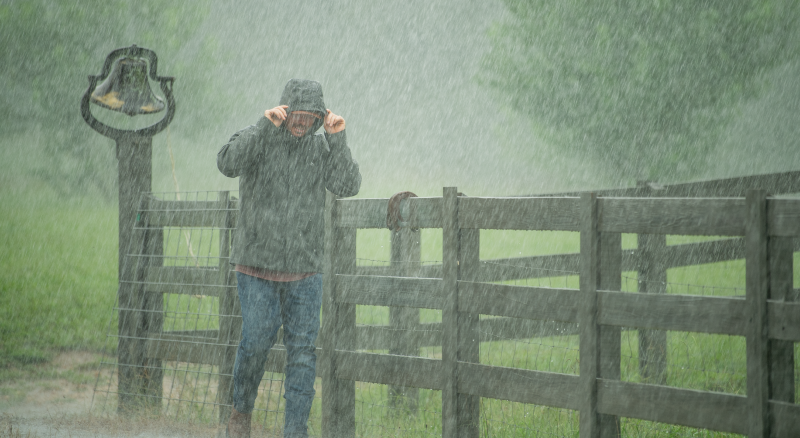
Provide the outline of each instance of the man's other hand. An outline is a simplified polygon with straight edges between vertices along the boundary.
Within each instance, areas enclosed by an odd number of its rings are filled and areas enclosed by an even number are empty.
[[[340,116],[333,113],[328,109],[327,114],[324,121],[324,127],[325,131],[329,134],[334,134],[343,131],[345,128],[345,120]]]
[[[282,123],[286,120],[287,116],[286,110],[288,107],[288,105],[282,105],[271,109],[266,110],[264,114],[276,127],[280,127]]]

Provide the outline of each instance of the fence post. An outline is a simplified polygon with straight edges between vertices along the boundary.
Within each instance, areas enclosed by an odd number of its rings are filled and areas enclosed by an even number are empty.
[[[241,311],[237,290],[231,287],[226,287],[220,295],[219,300],[219,326],[218,343],[221,347],[218,388],[219,418],[220,424],[226,424],[230,416],[233,396],[233,373],[237,348],[236,341],[240,338],[242,326]],[[221,283],[228,286],[236,286],[236,279],[230,268],[231,235],[233,226],[233,216],[231,208],[230,192],[221,190],[218,195],[219,206],[225,211],[225,220],[219,236],[219,262],[218,266]]]
[[[600,252],[598,224],[597,199],[595,193],[585,193],[581,195],[580,205],[581,224],[580,245],[580,286],[582,301],[579,311],[580,341],[580,385],[583,396],[580,412],[580,438],[600,438],[600,423],[597,408],[598,397],[597,390],[597,381],[600,371],[600,334],[597,322],[597,291],[599,284],[599,264]]]
[[[666,235],[660,234],[638,234],[638,246],[640,257],[640,263],[638,271],[638,293],[665,294],[666,290],[667,274],[663,258],[666,248]],[[666,330],[639,329],[639,372],[643,380],[659,384],[666,384],[667,352],[667,341]]]
[[[442,316],[442,370],[443,374],[442,407],[442,434],[444,438],[458,438],[458,388],[457,384],[459,327],[458,302],[458,208],[457,188],[453,187],[444,187],[443,192],[442,217],[443,227],[442,259],[443,263],[443,294],[444,302]]]
[[[163,363],[161,359],[146,357],[147,352],[143,350],[143,358],[145,376],[144,381],[145,404],[155,412],[159,413],[163,402]],[[143,289],[144,311],[142,317],[142,331],[148,338],[152,337],[151,333],[162,333],[164,321],[163,293],[150,292]],[[147,270],[151,267],[163,266],[163,250],[164,242],[163,227],[153,228],[146,222],[144,253],[146,256],[141,279],[144,284],[147,274]]]
[[[355,350],[355,327],[356,305],[339,303],[335,274],[354,274],[356,265],[356,229],[338,228],[334,223],[337,216],[338,203],[335,196],[328,192],[326,196],[325,219],[325,234],[323,312],[322,343],[323,352],[321,364],[323,382],[322,395],[322,436],[339,438],[355,437],[355,382],[336,378],[337,359],[336,350]]]
[[[785,237],[770,237],[768,245],[769,283],[768,299],[778,301],[793,301],[793,247],[794,239]],[[770,377],[769,382],[769,399],[790,403],[795,403],[794,354],[794,345],[793,341],[768,340]]]
[[[748,190],[746,196],[747,219],[745,232],[746,258],[746,299],[749,324],[746,337],[747,389],[748,410],[750,417],[750,438],[769,438],[769,362],[767,312],[767,299],[770,282],[769,277],[768,242],[766,212],[766,192],[762,190]]]
[[[396,268],[402,277],[418,277],[421,260],[420,238],[421,234],[419,229],[415,229],[403,227],[398,230],[391,230],[391,265]],[[389,354],[416,356],[419,354],[419,347],[414,341],[413,331],[419,326],[420,318],[420,310],[415,308],[397,307],[390,307],[390,327],[397,334],[391,337],[392,343]],[[416,414],[418,409],[418,388],[399,386],[389,386],[389,405],[395,407],[405,405],[409,412]]]
[[[601,233],[599,238],[600,252],[600,275],[599,286],[601,290],[621,291],[621,262],[622,256],[621,233]],[[621,376],[620,364],[621,356],[621,328],[616,326],[600,325],[600,363],[599,376],[604,379],[611,380],[620,380]],[[619,417],[614,415],[600,414],[600,438],[618,438],[621,433]]]
[[[124,233],[120,232],[121,239],[125,235],[129,241],[120,241],[120,264],[118,299],[119,316],[118,324],[118,411],[126,414],[137,407],[137,398],[147,394],[148,383],[147,362],[145,355],[145,326],[144,311],[146,307],[145,294],[142,281],[146,271],[148,260],[144,256],[148,249],[146,231],[147,216],[141,213],[144,199],[140,199],[140,208],[133,214],[132,229]]]
[[[660,234],[639,234],[637,238],[640,257],[638,272],[638,292],[643,293],[666,293],[667,274],[665,266],[666,235]],[[639,372],[643,380],[660,384],[666,384],[667,352],[666,330],[638,329],[639,349]],[[653,190],[646,181],[639,181],[636,186],[648,196]]]
[[[480,260],[480,229],[463,229],[459,228],[458,236],[459,242],[458,269],[458,280],[474,281],[478,272]],[[479,324],[479,314],[458,313],[458,344],[457,359],[463,362],[480,363],[479,352],[480,341]],[[458,438],[478,438],[480,434],[479,428],[480,412],[480,396],[466,394],[458,394]]]

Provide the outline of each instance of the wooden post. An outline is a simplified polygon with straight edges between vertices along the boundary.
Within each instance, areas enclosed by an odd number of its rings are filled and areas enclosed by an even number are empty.
[[[419,229],[402,228],[396,231],[391,230],[391,265],[399,270],[402,277],[418,277],[421,260],[420,238],[421,234]],[[419,326],[420,310],[415,308],[399,307],[390,307],[390,327],[396,334],[391,337],[393,343],[390,347],[389,354],[418,356],[420,347],[413,342],[412,331]],[[389,405],[398,408],[404,405],[410,413],[416,414],[418,410],[418,388],[399,386],[389,386]]]
[[[580,276],[580,286],[582,301],[579,311],[580,341],[580,385],[583,396],[581,401],[580,418],[580,438],[600,438],[600,423],[597,408],[598,397],[597,380],[600,375],[600,333],[597,321],[598,298],[597,294],[600,278],[600,243],[598,227],[597,199],[595,193],[586,193],[581,195]]]
[[[325,218],[325,241],[323,311],[323,339],[322,376],[323,380],[322,399],[322,435],[327,437],[346,438],[355,436],[355,382],[336,378],[336,366],[348,366],[344,364],[339,364],[336,358],[336,350],[355,350],[355,326],[356,306],[352,304],[345,304],[338,302],[338,294],[335,278],[336,274],[355,274],[356,260],[356,229],[352,229],[336,227],[334,223],[337,213],[337,203],[334,195],[327,192]]]
[[[663,259],[666,248],[666,235],[660,234],[638,234],[638,246],[640,257],[640,264],[638,272],[638,288],[640,293],[666,294],[667,274]],[[666,331],[650,329],[639,329],[639,367],[640,375],[644,381],[659,384],[666,384],[667,352],[667,340]]]
[[[599,238],[600,250],[600,275],[599,286],[601,290],[621,291],[621,262],[622,258],[621,233],[602,233]],[[611,380],[620,380],[621,376],[620,364],[621,356],[621,328],[616,326],[599,325],[600,335],[600,363],[599,376],[604,379]],[[619,417],[614,415],[600,414],[600,438],[618,438],[621,433]]]
[[[227,287],[219,296],[219,327],[218,344],[223,345],[223,355],[220,359],[218,389],[217,394],[219,406],[219,424],[226,424],[230,416],[233,399],[233,373],[237,349],[237,342],[240,338],[242,329],[241,308],[238,297],[238,290],[234,287]],[[221,284],[228,286],[236,286],[236,280],[230,266],[231,237],[233,226],[233,214],[231,210],[231,200],[229,191],[220,191],[218,197],[218,201],[221,209],[225,211],[225,221],[219,237],[219,275],[221,279]]]
[[[458,302],[458,208],[457,188],[453,187],[444,187],[443,192],[443,206],[442,210],[443,238],[442,258],[443,262],[443,294],[444,302],[442,316],[442,379],[443,383],[442,398],[442,433],[444,438],[459,438],[458,433],[458,389],[457,385],[459,325]]]
[[[123,413],[133,408],[137,398],[143,394],[147,386],[146,362],[143,339],[145,324],[142,313],[146,306],[144,290],[137,283],[137,277],[145,268],[141,255],[146,253],[144,222],[136,223],[142,192],[151,192],[151,174],[152,138],[130,135],[121,137],[116,141],[118,164],[119,215],[118,220],[118,274],[119,284],[117,301],[119,306],[118,331],[118,410]],[[132,252],[138,256],[127,257]]]
[[[767,303],[769,284],[769,270],[766,203],[766,192],[762,190],[749,190],[746,196],[747,218],[745,235],[746,255],[746,299],[749,324],[746,337],[747,387],[748,412],[750,416],[750,438],[768,438],[770,422],[769,417],[769,352],[768,348]]]
[[[770,237],[768,247],[769,275],[769,284],[768,299],[778,301],[793,301],[794,297],[793,290],[793,255],[794,239],[783,237]],[[794,343],[790,341],[769,340],[768,346],[769,352],[769,399],[789,403],[795,403],[794,354]]]
[[[144,328],[145,323],[143,317],[146,303],[144,290],[141,283],[142,278],[146,269],[147,260],[143,257],[147,250],[146,227],[146,216],[140,215],[132,230],[128,235],[130,241],[126,246],[128,254],[122,263],[120,282],[118,292],[119,319],[118,324],[118,392],[119,398],[118,409],[119,413],[128,413],[142,406],[141,399],[146,386],[145,364],[146,360],[143,339],[145,337]]]
[[[480,259],[480,229],[459,229],[458,280],[475,281],[479,269]],[[458,361],[476,363],[480,363],[479,349],[480,343],[479,314],[458,313],[458,350],[457,355]],[[462,438],[478,438],[480,434],[479,426],[480,414],[480,396],[466,394],[458,394],[458,436]]]
[[[156,413],[160,413],[163,400],[163,364],[161,359],[145,357],[143,362],[145,403],[149,409]],[[164,317],[163,310],[163,293],[151,292],[144,290],[144,311],[142,317],[144,337],[152,338],[154,334],[160,334],[163,330]],[[163,266],[163,256],[164,236],[162,227],[154,228],[146,222],[144,254],[147,256],[144,265],[144,271],[139,275],[143,284],[147,276],[147,269],[151,267],[158,267]]]
[[[638,248],[640,256],[640,263],[638,271],[638,292],[643,293],[666,293],[667,274],[665,266],[664,256],[666,248],[666,235],[638,234]],[[666,384],[667,352],[666,332],[662,330],[644,329],[639,329],[639,370],[641,378],[645,381],[660,384]],[[646,182],[639,182],[636,186],[649,195],[653,190]]]

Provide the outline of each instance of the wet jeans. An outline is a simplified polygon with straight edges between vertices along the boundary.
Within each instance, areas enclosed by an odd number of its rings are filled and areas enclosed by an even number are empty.
[[[238,348],[234,369],[234,387],[233,404],[236,410],[242,413],[252,413],[260,382],[264,374],[267,354],[276,341],[279,326],[284,326],[284,344],[287,350],[287,361],[285,371],[285,410],[284,437],[307,437],[307,423],[315,392],[314,387],[316,358],[315,343],[320,327],[320,312],[322,292],[322,274],[317,274],[294,282],[277,282],[265,280],[237,272],[238,292],[243,316],[242,338]]]

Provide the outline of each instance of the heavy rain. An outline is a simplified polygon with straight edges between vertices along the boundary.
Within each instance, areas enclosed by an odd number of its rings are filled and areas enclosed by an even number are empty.
[[[0,437],[166,436],[243,437],[671,437],[800,436],[800,148],[800,4],[794,0],[557,1],[531,0],[265,2],[256,0],[126,1],[0,0],[0,433]],[[251,279],[274,295],[270,305],[249,305]],[[141,66],[138,83],[124,82],[122,58]],[[264,344],[255,367],[243,366],[249,343]],[[142,104],[123,106],[128,85],[146,97]],[[312,303],[290,311],[292,293]],[[266,333],[244,341],[253,321]]]

